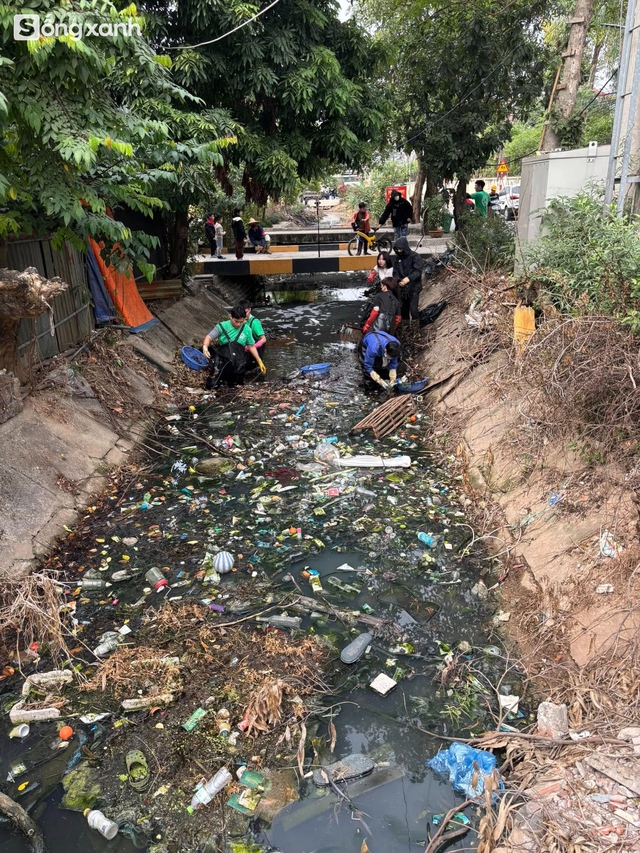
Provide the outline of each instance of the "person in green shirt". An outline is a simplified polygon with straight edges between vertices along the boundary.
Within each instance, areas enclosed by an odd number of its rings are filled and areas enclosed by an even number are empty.
[[[212,374],[208,379],[206,385],[208,389],[218,386],[223,381],[231,387],[244,383],[244,376],[247,366],[245,347],[256,361],[262,374],[266,374],[266,369],[256,348],[256,341],[246,321],[246,310],[238,306],[234,306],[231,310],[229,319],[218,324],[205,337],[203,342],[202,351],[206,358],[211,358],[210,346],[213,342],[217,344],[215,359],[212,359]]]
[[[264,352],[264,347],[266,343],[266,336],[261,321],[257,317],[252,314],[252,306],[250,300],[243,300],[238,303],[238,307],[242,308],[245,312],[246,322],[256,342],[256,347],[261,353]]]
[[[482,218],[487,218],[490,195],[484,191],[485,182],[482,179],[475,182],[475,193],[467,194],[467,198],[473,200],[475,205],[475,209]]]

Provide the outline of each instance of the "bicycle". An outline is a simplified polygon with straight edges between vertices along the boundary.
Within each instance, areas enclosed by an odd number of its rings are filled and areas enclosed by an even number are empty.
[[[359,246],[359,238],[365,241],[367,250],[371,251],[375,249],[378,252],[391,250],[391,241],[385,236],[377,237],[378,228],[373,228],[370,235],[358,230],[353,238],[349,242],[347,248],[349,256],[357,255]]]

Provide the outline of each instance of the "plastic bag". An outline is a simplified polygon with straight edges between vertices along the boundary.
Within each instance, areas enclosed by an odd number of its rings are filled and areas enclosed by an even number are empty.
[[[484,790],[485,778],[490,777],[496,767],[496,758],[492,753],[474,748],[462,743],[455,743],[446,750],[441,751],[432,759],[427,762],[427,766],[433,770],[448,776],[454,789],[465,794],[471,799],[480,796]],[[472,783],[476,776],[476,783],[475,788]],[[500,788],[503,788],[503,783],[500,779]]]

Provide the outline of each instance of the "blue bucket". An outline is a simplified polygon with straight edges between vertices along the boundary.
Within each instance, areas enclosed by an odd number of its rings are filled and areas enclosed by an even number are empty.
[[[209,361],[200,350],[190,346],[183,346],[181,349],[181,355],[183,363],[193,370],[199,371],[209,366]]]
[[[317,376],[324,375],[328,374],[332,363],[319,363],[301,367],[300,370],[303,375],[311,376],[315,375]]]

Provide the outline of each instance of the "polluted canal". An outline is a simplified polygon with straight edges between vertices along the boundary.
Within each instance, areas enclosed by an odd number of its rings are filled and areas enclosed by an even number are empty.
[[[343,324],[357,322],[363,290],[333,282],[321,288],[314,303],[293,302],[256,311],[273,337],[265,356],[269,381],[214,395],[194,395],[197,404],[161,418],[148,433],[149,456],[113,476],[110,488],[48,560],[47,569],[58,570],[65,601],[61,611],[71,663],[36,644],[22,653],[22,672],[3,680],[2,790],[24,807],[42,829],[49,851],[206,851],[306,853],[400,853],[424,850],[448,811],[467,797],[426,763],[451,743],[439,737],[470,737],[495,728],[505,695],[520,692],[497,639],[487,587],[492,584],[483,553],[467,556],[473,533],[465,518],[461,484],[432,449],[429,415],[421,398],[393,434],[378,441],[369,430],[349,431],[382,400],[364,394],[354,344],[339,333]],[[444,829],[460,832],[447,849],[474,849],[481,812],[474,803]],[[23,836],[6,824],[0,827],[0,846],[9,853],[28,849]],[[327,375],[304,376],[299,367],[320,361],[332,364]],[[30,711],[43,711],[44,721],[28,720]],[[24,717],[27,731],[9,733]],[[38,681],[56,665],[59,676]]]

